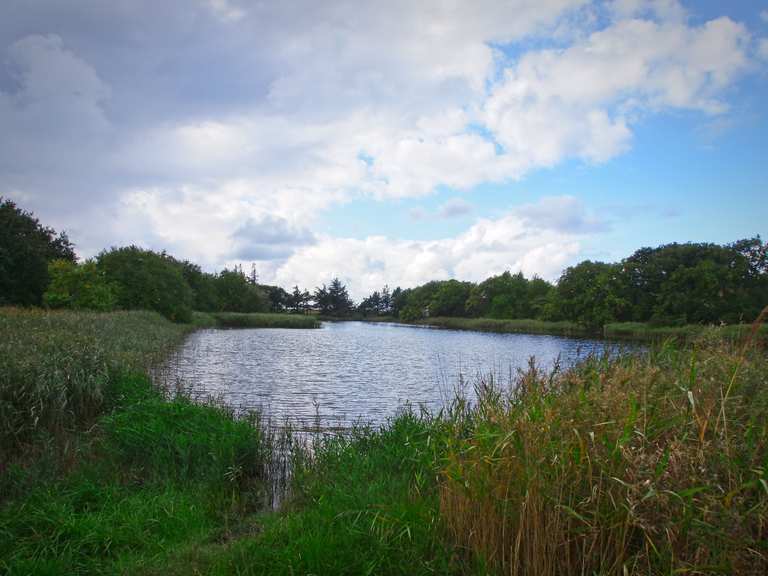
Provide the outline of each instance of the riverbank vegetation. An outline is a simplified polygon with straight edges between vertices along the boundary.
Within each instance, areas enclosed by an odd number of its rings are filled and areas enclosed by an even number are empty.
[[[238,416],[217,405],[192,403],[181,393],[152,387],[146,371],[190,329],[148,312],[84,313],[5,309],[0,316],[3,338],[0,349],[3,437],[0,482],[0,572],[11,574],[83,573],[178,574],[406,574],[721,573],[762,574],[768,567],[768,367],[765,350],[752,333],[737,343],[705,333],[685,348],[667,343],[638,356],[594,357],[567,371],[542,372],[534,364],[508,382],[475,380],[476,402],[458,395],[440,415],[408,410],[380,428],[288,439],[275,433],[256,414]],[[291,489],[279,511],[271,512],[267,504],[285,460],[292,461]]]
[[[435,281],[414,288],[376,291],[362,302],[360,312],[365,315],[393,315],[404,321],[446,324],[444,320],[433,321],[434,318],[462,318],[483,320],[452,321],[457,325],[476,325],[488,330],[498,325],[493,320],[514,320],[505,326],[511,331],[516,324],[530,326],[532,330],[559,333],[583,333],[599,334],[610,325],[625,324],[624,328],[609,330],[619,334],[641,333],[637,324],[645,324],[648,328],[750,323],[768,301],[768,246],[758,237],[721,246],[713,244],[671,244],[653,248],[643,248],[616,264],[586,261],[565,269],[555,285],[536,277],[529,279],[518,273],[505,272],[477,284],[455,280]]]
[[[735,341],[743,339],[752,330],[752,326],[748,324],[720,325],[716,326],[700,325],[668,326],[654,326],[644,323],[610,323],[605,325],[597,332],[583,325],[568,321],[551,321],[522,319],[512,320],[503,320],[491,318],[432,317],[410,322],[412,324],[457,330],[464,330],[499,333],[550,334],[565,336],[588,337],[597,336],[612,339],[628,339],[660,342],[669,339],[685,342],[690,342],[706,336],[713,338]],[[756,331],[756,338],[768,342],[768,326],[763,325]]]

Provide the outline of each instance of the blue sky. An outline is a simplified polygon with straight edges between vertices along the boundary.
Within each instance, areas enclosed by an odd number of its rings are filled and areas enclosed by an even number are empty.
[[[660,0],[485,0],[473,3],[300,1],[266,4],[235,0],[114,1],[70,0],[66,2],[7,0],[0,8],[0,194],[35,212],[46,223],[67,231],[84,259],[109,246],[133,243],[168,251],[214,270],[254,262],[263,282],[312,287],[339,275],[357,299],[385,284],[407,286],[450,277],[477,281],[508,269],[555,280],[563,268],[584,259],[617,260],[644,246],[687,241],[723,243],[768,232],[768,167],[768,3]]]

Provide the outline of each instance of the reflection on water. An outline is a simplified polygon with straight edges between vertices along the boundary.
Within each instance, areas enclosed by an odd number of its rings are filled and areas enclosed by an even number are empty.
[[[259,408],[274,421],[287,418],[305,425],[326,427],[346,427],[357,421],[381,423],[406,403],[436,410],[452,397],[462,375],[469,382],[476,376],[493,372],[505,381],[518,370],[526,367],[530,357],[534,356],[539,367],[551,368],[557,360],[565,367],[591,353],[600,353],[609,345],[602,341],[543,335],[499,334],[446,330],[391,324],[341,322],[323,324],[320,329],[266,329],[204,330],[193,333],[160,373],[168,386],[180,382],[196,396],[213,396],[238,409]]]

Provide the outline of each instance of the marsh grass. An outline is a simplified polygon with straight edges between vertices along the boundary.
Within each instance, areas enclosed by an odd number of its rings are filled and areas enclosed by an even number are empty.
[[[478,405],[455,413],[440,486],[440,512],[454,543],[468,551],[470,557],[500,573],[545,575],[566,574],[765,574],[768,569],[768,366],[764,351],[716,341],[681,350],[669,343],[645,355],[615,359],[595,358],[563,374],[544,374],[533,366],[511,387],[502,388],[491,380],[478,383]]]
[[[300,328],[307,329],[320,327],[320,321],[314,316],[298,314],[276,313],[214,313],[209,316],[212,316],[218,326],[228,328]]]
[[[142,373],[165,356],[189,331],[189,327],[171,323],[154,312],[117,312],[105,314],[84,312],[57,312],[0,308],[0,452],[0,462],[26,451],[28,447],[52,442],[64,446],[71,432],[88,428],[99,415],[120,403],[120,391],[117,386],[125,374]]]
[[[695,325],[673,326],[656,326],[645,323],[624,322],[620,323],[609,323],[596,332],[571,321],[549,321],[530,319],[508,319],[441,317],[418,320],[416,324],[448,329],[503,333],[552,334],[552,335],[602,337],[614,339],[628,339],[659,342],[672,338],[682,343],[690,343],[703,338],[737,341],[743,340],[752,330],[752,324],[740,324],[717,326]],[[756,337],[764,342],[768,341],[768,325],[760,325]]]

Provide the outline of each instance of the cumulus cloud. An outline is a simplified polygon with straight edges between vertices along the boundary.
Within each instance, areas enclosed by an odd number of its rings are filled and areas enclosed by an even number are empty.
[[[350,293],[358,299],[396,279],[402,287],[410,287],[435,279],[458,278],[477,281],[506,270],[521,271],[529,276],[538,275],[552,280],[557,278],[562,270],[576,259],[582,249],[584,234],[602,229],[601,222],[588,214],[578,200],[568,197],[553,197],[518,207],[495,219],[481,218],[459,236],[432,241],[412,241],[375,236],[362,239],[320,237],[316,244],[299,249],[283,264],[269,272],[278,283],[289,285],[314,286],[326,283],[331,276],[338,276],[349,285]]]
[[[275,260],[284,259],[291,255],[297,247],[315,243],[315,237],[309,230],[293,228],[286,220],[266,215],[258,219],[250,219],[237,229],[233,235],[236,247],[235,258],[248,261]]]
[[[481,220],[459,237],[418,244],[404,239],[338,239],[317,233],[318,214],[360,197],[378,198],[384,212],[396,199],[429,195],[437,188],[468,192],[486,182],[507,182],[572,159],[590,164],[605,162],[631,148],[634,129],[649,115],[671,110],[693,110],[709,117],[727,113],[729,91],[750,67],[750,54],[765,54],[765,41],[756,48],[747,28],[726,17],[692,25],[680,3],[673,0],[617,0],[606,4],[581,0],[526,0],[461,3],[399,1],[364,5],[350,1],[249,3],[229,0],[105,3],[73,1],[65,11],[40,3],[6,0],[0,10],[0,190],[30,200],[27,206],[55,227],[69,229],[83,256],[116,243],[135,242],[162,248],[215,269],[238,259],[263,260],[265,277],[289,280],[304,263],[312,270],[348,261],[351,271],[371,280],[408,283],[420,278],[485,274],[502,266],[535,269],[540,259],[554,270],[560,260],[540,253],[572,255],[578,248],[577,234],[600,232],[600,225],[571,199],[550,200],[550,205],[522,208],[499,220]],[[456,198],[438,210],[445,217],[469,212]],[[496,229],[503,225],[538,244],[514,243]]]

